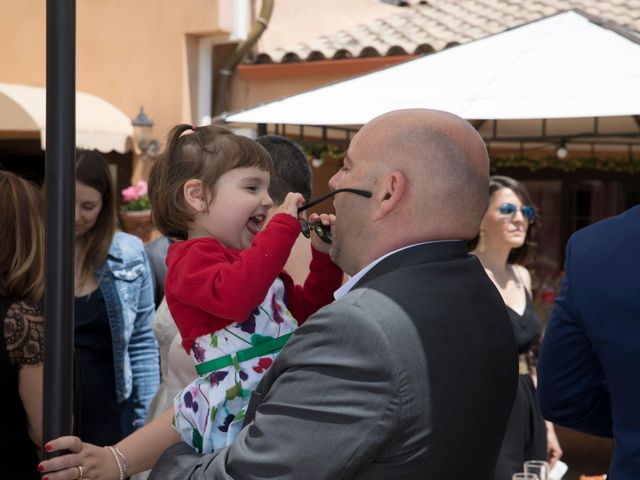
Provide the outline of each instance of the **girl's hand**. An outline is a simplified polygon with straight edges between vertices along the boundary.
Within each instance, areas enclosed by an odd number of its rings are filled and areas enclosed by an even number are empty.
[[[319,221],[325,226],[331,228],[335,225],[336,219],[335,214],[322,214],[312,213],[308,218],[309,223],[314,223]],[[329,254],[331,244],[321,240],[317,234],[314,231],[311,236],[311,241],[313,248],[322,253]]]
[[[283,203],[274,210],[274,215],[280,213],[284,213],[292,216],[297,219],[298,217],[298,208],[304,204],[304,198],[301,193],[289,192],[283,202]]]
[[[71,453],[42,461],[38,466],[38,470],[43,473],[43,480],[74,480],[80,478],[80,470],[78,466],[82,467],[82,478],[89,480],[119,480],[120,474],[115,460],[107,448],[96,446],[92,444],[82,442],[80,438],[73,436],[63,436],[49,442],[44,446],[47,453],[65,449],[70,451]]]

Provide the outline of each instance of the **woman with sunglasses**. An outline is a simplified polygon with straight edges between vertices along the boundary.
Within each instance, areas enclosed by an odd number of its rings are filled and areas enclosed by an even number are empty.
[[[523,462],[527,460],[549,460],[552,466],[563,454],[552,424],[544,421],[535,398],[535,368],[532,362],[532,351],[538,344],[541,333],[541,323],[535,312],[532,300],[530,274],[524,266],[531,252],[531,239],[535,232],[535,211],[526,188],[519,182],[506,176],[492,176],[490,180],[490,196],[488,209],[483,218],[479,235],[470,244],[470,249],[479,259],[503,298],[513,327],[520,355],[520,375],[516,397],[496,468],[495,480],[510,480],[513,473],[522,471]]]

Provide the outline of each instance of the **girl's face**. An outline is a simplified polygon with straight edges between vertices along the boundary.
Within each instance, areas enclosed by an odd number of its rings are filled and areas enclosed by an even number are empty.
[[[508,188],[501,188],[493,193],[490,199],[488,210],[482,220],[481,227],[484,233],[484,240],[488,245],[503,246],[512,249],[521,247],[524,243],[529,225],[528,219],[523,216],[522,210],[523,204],[521,200],[514,191]],[[503,211],[508,209],[503,207],[510,204],[516,207],[515,213],[501,213],[501,206]]]
[[[76,238],[81,237],[90,231],[95,224],[103,206],[102,196],[99,191],[83,183],[76,181],[75,210],[75,234]]]
[[[223,174],[216,183],[214,189],[214,196],[211,204],[197,215],[189,231],[189,238],[208,237],[214,237],[226,246],[241,250],[251,246],[255,236],[265,225],[268,211],[274,205],[268,193],[270,174],[266,171],[253,167],[242,167],[233,169]]]

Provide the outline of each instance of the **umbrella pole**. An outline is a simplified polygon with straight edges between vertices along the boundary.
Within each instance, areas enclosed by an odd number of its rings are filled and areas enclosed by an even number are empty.
[[[73,387],[74,276],[75,140],[75,60],[76,0],[47,0],[46,16],[46,135],[45,172],[46,201],[45,276],[45,346],[43,400],[43,442],[72,433]]]

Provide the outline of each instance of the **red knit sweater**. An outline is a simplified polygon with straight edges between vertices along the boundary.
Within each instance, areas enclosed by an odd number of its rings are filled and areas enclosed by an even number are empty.
[[[188,353],[196,338],[219,330],[233,323],[245,321],[251,313],[264,299],[270,287],[279,275],[285,285],[285,302],[299,325],[320,308],[333,301],[333,292],[341,285],[343,274],[327,255],[312,249],[310,272],[303,286],[294,285],[292,278],[282,270],[300,230],[299,222],[288,214],[278,214],[271,219],[264,230],[256,235],[251,246],[241,251],[224,246],[214,238],[201,238],[173,243],[168,249],[165,291],[167,304],[183,340],[182,345]]]

